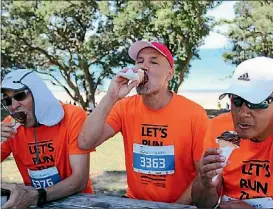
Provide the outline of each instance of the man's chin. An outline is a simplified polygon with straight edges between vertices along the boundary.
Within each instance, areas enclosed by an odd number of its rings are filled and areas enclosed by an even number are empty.
[[[254,134],[249,131],[243,131],[237,130],[239,131],[236,131],[239,137],[241,137],[243,139],[249,139],[254,137]]]
[[[34,122],[32,121],[27,121],[24,125],[24,127],[29,128],[34,126]]]
[[[137,94],[142,95],[148,95],[149,93],[149,89],[145,87],[137,87],[136,90]]]
[[[159,91],[159,90],[155,88],[153,89],[152,89],[145,87],[138,87],[136,88],[137,94],[144,96],[153,95],[158,93]]]

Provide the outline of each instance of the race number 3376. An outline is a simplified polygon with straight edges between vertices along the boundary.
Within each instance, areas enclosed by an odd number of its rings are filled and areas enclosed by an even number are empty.
[[[173,174],[175,165],[174,160],[174,147],[173,145],[165,146],[151,146],[135,144],[133,146],[133,163],[134,171],[141,173],[158,175]]]
[[[44,188],[48,188],[46,187],[52,186],[56,184],[61,181],[61,178],[56,167],[51,167],[46,169],[40,170],[28,170],[29,175],[31,180],[32,186],[37,189]]]

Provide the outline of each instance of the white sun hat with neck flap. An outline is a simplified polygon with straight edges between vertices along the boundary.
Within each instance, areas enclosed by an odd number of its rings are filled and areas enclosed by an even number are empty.
[[[28,89],[31,93],[33,98],[34,104],[33,103],[34,114],[38,123],[48,126],[52,126],[57,124],[63,119],[64,115],[64,110],[59,100],[57,100],[41,78],[33,71],[28,70],[24,69],[19,69],[11,72],[7,74],[4,78],[2,82],[1,89],[13,90],[17,91],[18,90]]]

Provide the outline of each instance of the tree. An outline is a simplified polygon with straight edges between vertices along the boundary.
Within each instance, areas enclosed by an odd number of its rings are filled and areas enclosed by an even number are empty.
[[[203,43],[203,39],[209,32],[213,19],[206,16],[206,12],[220,3],[212,1],[164,1],[106,1],[98,2],[94,0],[74,1],[37,1],[4,1],[2,12],[2,59],[6,59],[1,65],[1,70],[12,69],[21,66],[49,75],[52,79],[53,84],[62,86],[68,94],[84,108],[88,107],[90,102],[95,103],[95,93],[98,87],[103,83],[103,79],[112,76],[114,68],[120,68],[133,63],[127,53],[129,47],[132,42],[142,39],[156,39],[166,44],[170,49],[175,57],[176,74],[170,86],[173,90],[177,91],[189,69],[191,60],[198,57],[198,47]]]
[[[219,5],[221,2],[211,1],[127,1],[117,1],[116,3],[112,2],[104,2],[104,7],[103,12],[108,19],[109,24],[114,24],[114,29],[115,33],[120,34],[120,38],[130,43],[142,39],[152,40],[155,39],[165,44],[172,52],[175,58],[175,76],[170,84],[170,88],[176,92],[186,76],[189,72],[191,66],[190,61],[199,57],[197,48],[203,44],[203,38],[210,33],[209,32],[214,22],[211,17],[206,16],[207,11]]]
[[[61,85],[73,100],[78,102],[84,108],[88,107],[90,102],[95,103],[95,93],[98,86],[102,84],[103,79],[114,74],[112,68],[119,67],[123,67],[127,64],[129,59],[127,53],[121,51],[117,54],[120,44],[114,36],[107,38],[103,32],[104,22],[100,15],[97,2],[92,0],[84,1],[25,1],[3,2],[3,9],[5,14],[2,19],[2,60],[6,60],[2,64],[1,69],[12,69],[22,67],[35,70],[39,72],[50,76],[54,85]],[[95,26],[99,23],[99,26]]]
[[[237,65],[241,63],[242,61],[259,56],[273,57],[273,1],[241,1],[235,4],[235,16],[234,20],[230,21],[222,21],[222,23],[226,23],[229,25],[229,29],[226,34],[230,40],[231,50],[223,54],[224,61],[229,61],[233,64]]]

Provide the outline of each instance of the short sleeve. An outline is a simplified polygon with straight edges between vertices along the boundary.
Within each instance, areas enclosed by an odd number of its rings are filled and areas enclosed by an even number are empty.
[[[5,142],[1,142],[1,162],[3,162],[11,153],[11,149],[10,145],[8,141],[3,141]]]
[[[204,140],[203,145],[203,150],[202,154],[204,154],[207,149],[210,148],[216,148],[217,146],[216,140],[213,133],[213,127],[214,121],[212,120],[210,120]]]
[[[203,147],[203,142],[206,135],[207,130],[209,121],[209,119],[206,112],[202,107],[195,116],[193,120],[193,125],[192,123],[193,129],[193,147],[192,145],[193,159],[195,161],[199,161],[202,155]]]
[[[117,102],[112,109],[109,114],[106,120],[106,123],[110,125],[113,128],[116,133],[121,131],[122,127],[122,100],[121,100]]]
[[[10,155],[12,151],[9,143],[8,140],[6,141],[1,142],[1,162],[2,162]],[[7,118],[6,116],[2,122],[9,122],[11,121],[11,117],[9,116],[7,116]]]
[[[84,110],[80,108],[73,112],[73,113],[71,118],[69,122],[69,124],[65,124],[68,126],[69,146],[69,154],[86,154],[92,152],[90,151],[94,151],[94,149],[86,150],[81,150],[78,146],[78,138],[81,131],[83,125],[87,117],[87,115]]]

